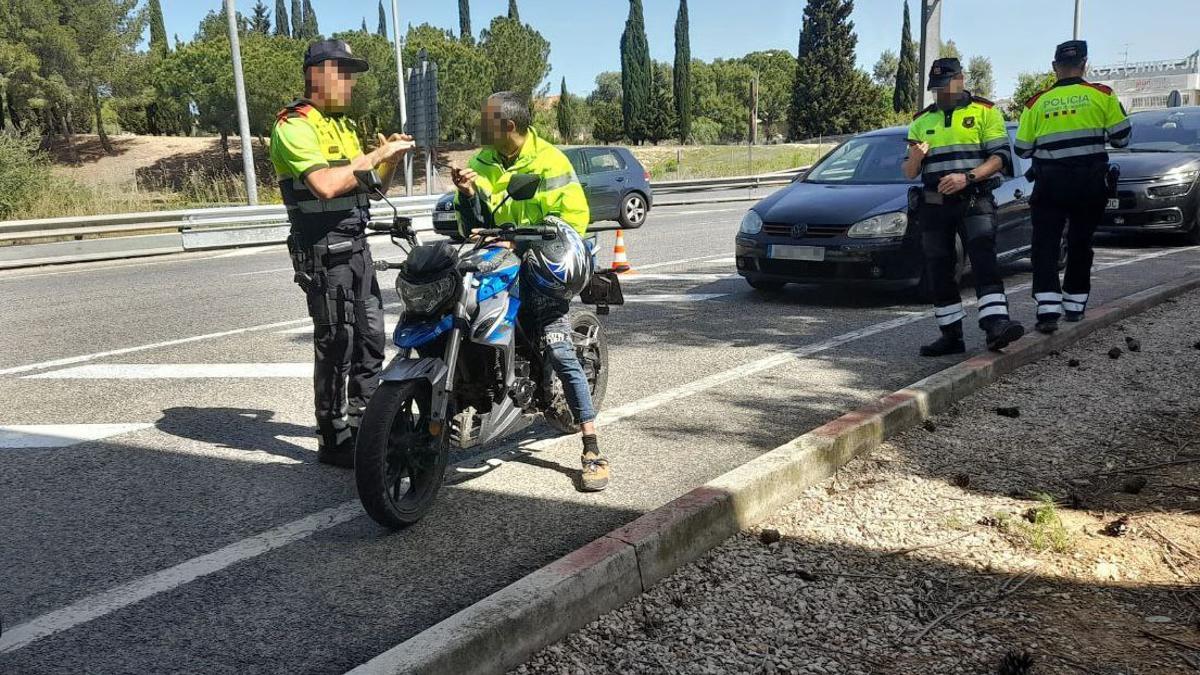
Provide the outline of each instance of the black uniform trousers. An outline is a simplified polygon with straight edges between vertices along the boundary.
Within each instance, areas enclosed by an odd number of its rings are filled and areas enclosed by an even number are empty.
[[[975,280],[980,326],[985,328],[993,321],[1008,318],[1008,305],[995,251],[996,224],[994,200],[989,193],[974,195],[952,195],[944,197],[941,204],[929,203],[938,197],[926,194],[919,211],[918,218],[922,231],[922,245],[926,263],[926,275],[935,306],[935,314],[939,327],[944,331],[959,331],[966,315],[955,276],[957,257],[955,238],[961,239],[970,260]]]
[[[1032,237],[1033,293],[1038,305],[1038,318],[1057,318],[1065,311],[1083,313],[1090,293],[1090,279],[1093,260],[1093,236],[1104,214],[1108,191],[1106,184],[1107,163],[1097,162],[1091,165],[1076,167],[1042,165],[1038,167],[1031,201]],[[1064,226],[1066,230],[1067,266],[1061,285],[1058,270]]]
[[[322,248],[351,240],[355,244],[350,251],[321,255],[314,270],[316,283],[307,293],[308,312],[313,321],[315,413],[321,445],[332,447],[344,442],[356,430],[369,400],[377,388],[384,358],[385,340],[382,296],[374,270],[372,256],[365,239],[332,234],[319,241],[313,252],[319,255]]]

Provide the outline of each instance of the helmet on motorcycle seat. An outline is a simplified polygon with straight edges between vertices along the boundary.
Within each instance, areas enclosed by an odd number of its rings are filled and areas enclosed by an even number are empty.
[[[563,221],[551,217],[546,219],[544,225],[557,227],[557,236],[552,240],[544,240],[532,244],[523,256],[522,274],[525,287],[555,298],[569,299],[581,292],[591,280],[593,269],[593,259],[582,237],[572,228]]]

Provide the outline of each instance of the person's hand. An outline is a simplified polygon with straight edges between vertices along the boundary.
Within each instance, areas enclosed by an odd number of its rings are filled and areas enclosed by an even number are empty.
[[[913,160],[922,161],[926,157],[930,149],[929,143],[921,142],[919,143],[914,143],[909,145],[909,155]]]
[[[411,136],[400,134],[393,134],[389,137],[386,137],[382,134],[377,134],[377,151],[379,159],[379,163],[389,162],[395,158],[403,155],[411,150],[415,145]]]
[[[959,173],[952,173],[943,177],[939,183],[938,188],[939,193],[946,195],[951,195],[961,191],[966,188],[969,182],[965,174]]]
[[[475,182],[474,182],[478,175],[476,172],[468,168],[451,167],[451,180],[463,197],[470,198],[474,196],[476,191]]]

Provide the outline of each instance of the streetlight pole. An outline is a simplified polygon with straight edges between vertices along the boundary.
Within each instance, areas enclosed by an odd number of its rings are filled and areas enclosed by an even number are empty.
[[[1082,0],[1075,0],[1074,22],[1073,39],[1078,40],[1080,35],[1082,8],[1081,10]]]
[[[258,204],[257,183],[250,134],[245,88],[241,58],[235,4],[235,0],[223,0],[227,17],[233,69],[239,129],[246,190],[249,205],[254,206]]]
[[[393,30],[394,36],[395,57],[397,72],[399,110],[401,122],[402,132],[407,124],[406,87],[402,58],[402,52],[400,28],[397,0],[391,0]],[[411,153],[407,153],[403,156],[406,195],[411,197],[413,186]]]

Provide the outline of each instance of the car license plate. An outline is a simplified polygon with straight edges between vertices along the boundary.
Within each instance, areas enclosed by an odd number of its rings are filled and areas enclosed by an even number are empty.
[[[775,245],[770,245],[768,252],[768,257],[774,259],[779,259],[805,261],[825,261],[825,248],[821,247],[807,246]]]
[[[1112,211],[1120,209],[1120,200],[1115,198],[1111,198],[1107,200],[1106,209]]]
[[[456,217],[454,212],[442,212],[434,212],[433,217],[434,221],[438,223],[452,223],[456,222]]]

